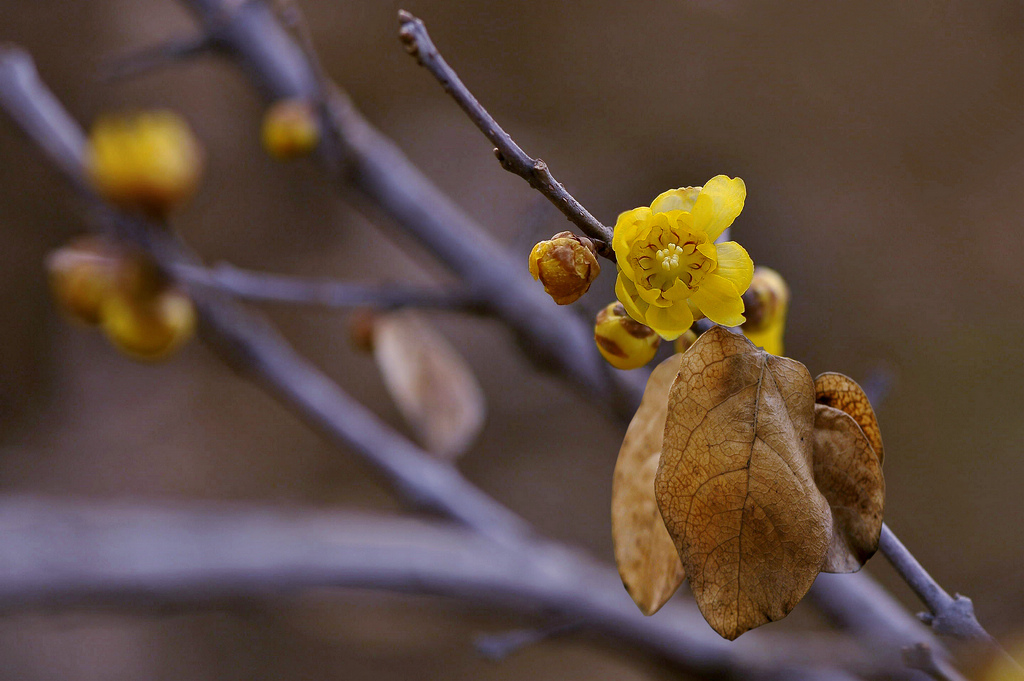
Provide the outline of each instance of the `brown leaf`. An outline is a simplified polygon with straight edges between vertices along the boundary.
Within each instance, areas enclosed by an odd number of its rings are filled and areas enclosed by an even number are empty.
[[[457,458],[472,444],[482,427],[485,413],[485,402],[482,391],[473,373],[450,343],[418,314],[410,310],[378,315],[375,319],[373,331],[373,354],[387,389],[405,419],[411,426],[426,449],[442,458],[450,460]]]
[[[836,573],[856,572],[877,550],[882,523],[884,500],[884,482],[880,462],[862,429],[850,415],[839,409],[822,404],[815,404],[814,454],[814,473],[815,483],[831,507],[833,528],[830,546],[821,571]]]
[[[880,463],[884,461],[884,451],[879,426],[870,402],[863,390],[854,380],[840,373],[827,372],[819,375],[815,380],[816,402],[839,409],[852,417],[863,431],[878,458]]]
[[[684,354],[678,376],[670,392],[661,463],[656,478],[656,498],[686,571],[699,608],[711,627],[730,640],[750,629],[785,616],[806,593],[818,573],[829,545],[832,523],[829,505],[815,486],[812,471],[814,384],[808,371],[800,362],[767,354],[747,340],[720,327],[712,327]]]
[[[680,365],[681,355],[677,354],[660,363],[651,374],[641,403],[627,430],[615,467],[612,491],[612,535],[617,566],[625,588],[642,612],[647,616],[656,613],[679,587],[685,576],[681,561],[663,520],[654,495],[655,477],[661,452],[668,406],[668,395]]]

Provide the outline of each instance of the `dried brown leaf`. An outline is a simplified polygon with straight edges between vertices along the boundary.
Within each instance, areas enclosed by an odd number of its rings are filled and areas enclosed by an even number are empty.
[[[699,608],[711,627],[730,640],[750,629],[785,616],[806,593],[818,573],[829,546],[832,524],[830,508],[814,483],[812,464],[814,384],[808,371],[800,362],[767,354],[747,340],[720,327],[712,327],[684,354],[678,376],[670,392],[662,458],[656,478],[656,498],[686,571]]]
[[[679,587],[685,576],[681,561],[663,520],[655,498],[655,476],[660,458],[668,408],[668,395],[680,365],[681,355],[677,354],[660,363],[651,373],[642,401],[627,430],[615,467],[612,490],[612,533],[616,562],[625,588],[642,612],[647,616],[656,613]]]
[[[815,404],[814,453],[814,473],[815,483],[831,507],[833,528],[829,550],[821,571],[836,573],[856,572],[877,550],[881,530],[884,504],[884,482],[880,462],[865,434],[854,418],[842,410],[822,404]]]
[[[843,374],[834,372],[827,372],[819,375],[815,380],[816,402],[839,409],[852,417],[863,431],[878,458],[880,463],[884,461],[884,453],[880,430],[871,404],[863,390],[854,380]]]
[[[406,310],[377,316],[374,321],[373,338],[373,354],[387,389],[402,414],[426,449],[441,458],[452,460],[461,455],[474,441],[482,427],[485,414],[485,401],[481,388],[469,367],[451,344],[416,312]]]

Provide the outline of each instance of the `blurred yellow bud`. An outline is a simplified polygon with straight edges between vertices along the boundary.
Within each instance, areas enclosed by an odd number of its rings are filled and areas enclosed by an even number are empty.
[[[91,326],[100,324],[102,303],[116,284],[124,252],[115,242],[97,237],[81,237],[49,254],[45,262],[52,293],[59,307],[73,319]]]
[[[558,305],[565,305],[574,302],[587,292],[591,284],[600,272],[595,246],[590,239],[565,231],[535,245],[529,256],[529,269],[533,277],[543,283],[545,290]]]
[[[172,287],[168,287],[149,297],[134,297],[122,290],[118,290],[104,300],[102,312],[102,327],[111,342],[120,350],[133,358],[152,361],[167,357],[193,335],[196,323],[196,314],[191,300],[181,291]]]
[[[262,123],[261,138],[264,149],[275,159],[288,159],[306,155],[316,148],[320,139],[320,126],[314,106],[311,102],[299,99],[289,99],[276,102],[266,111]]]
[[[698,337],[696,333],[692,329],[688,329],[674,341],[674,349],[676,353],[683,353],[691,347],[696,341]]]
[[[165,217],[170,210],[190,198],[196,189],[203,167],[202,148],[184,119],[171,111],[151,111],[128,116],[102,118],[96,122],[90,134],[87,159],[89,176],[98,193],[111,202],[125,209],[139,211],[155,218]]]
[[[785,281],[778,272],[770,268],[758,266],[754,271],[752,280],[747,295],[752,297],[752,303],[747,305],[747,320],[741,327],[744,333],[754,344],[762,347],[765,351],[775,355],[783,355],[784,351],[783,339],[789,300],[789,289]]]
[[[656,353],[662,338],[651,328],[633,320],[620,302],[613,302],[599,312],[595,321],[595,342],[602,356],[613,366],[619,369],[628,370],[638,368],[648,363]]]

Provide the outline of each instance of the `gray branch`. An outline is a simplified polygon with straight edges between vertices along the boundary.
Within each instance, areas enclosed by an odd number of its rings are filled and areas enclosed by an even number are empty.
[[[553,203],[567,218],[581,229],[596,245],[600,254],[614,261],[615,257],[612,248],[613,230],[599,221],[554,178],[545,162],[527,155],[476,99],[454,70],[449,67],[432,42],[422,21],[404,10],[399,12],[400,36],[408,52],[437,79],[444,89],[495,147],[495,154],[504,169],[521,177]]]
[[[624,591],[616,571],[556,544],[537,541],[526,552],[520,547],[501,547],[474,532],[442,524],[353,513],[303,511],[209,503],[177,508],[123,503],[76,502],[20,497],[0,497],[0,534],[5,540],[0,556],[0,609],[56,605],[143,607],[154,604],[285,595],[310,587],[356,587],[439,595],[535,614],[555,612],[587,622],[589,628],[662,656],[695,675],[737,679],[785,679],[799,673],[811,678],[832,678],[835,668],[870,675],[899,674],[899,657],[870,655],[847,638],[804,635],[799,640],[755,631],[736,642],[724,641],[707,626],[694,606],[676,600],[666,605],[656,617],[643,617]]]
[[[487,302],[473,292],[462,287],[445,290],[395,284],[377,285],[258,272],[239,268],[225,263],[212,268],[183,265],[175,267],[175,276],[191,285],[221,291],[237,298],[251,301],[296,304],[338,308],[369,307],[387,309],[407,307],[450,309],[481,313],[487,310]]]

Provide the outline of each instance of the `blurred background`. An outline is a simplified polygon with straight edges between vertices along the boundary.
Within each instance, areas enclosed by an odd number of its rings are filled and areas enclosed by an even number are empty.
[[[1016,1],[765,3],[742,0],[630,2],[302,1],[327,71],[427,174],[496,237],[526,257],[531,242],[565,228],[565,222],[519,179],[501,170],[481,135],[398,43],[396,11],[405,7],[425,20],[437,45],[474,93],[528,152],[543,157],[575,196],[605,223],[672,186],[695,185],[718,173],[745,178],[749,199],[733,231],[758,263],[779,269],[793,289],[786,351],[816,373],[830,369],[890,387],[878,410],[886,444],[887,522],[942,585],[973,597],[981,621],[1009,646],[1024,634],[1024,365],[1024,285],[1021,188],[1024,184],[1024,8]],[[395,505],[352,456],[326,445],[289,414],[194,343],[165,365],[139,365],[121,357],[96,333],[65,322],[50,301],[41,260],[86,225],[67,187],[6,118],[0,117],[0,481],[3,491],[76,498],[247,500],[289,505],[395,509]],[[430,257],[388,225],[373,225],[340,200],[312,161],[273,163],[258,146],[261,99],[233,64],[206,57],[126,82],[104,83],[95,77],[105,58],[195,31],[190,15],[174,0],[0,0],[0,40],[19,43],[33,53],[43,78],[83,124],[110,110],[169,106],[184,113],[206,145],[209,163],[201,192],[174,225],[209,262],[362,281],[444,281],[446,276]],[[576,636],[545,642],[497,664],[480,659],[471,646],[473,634],[524,624],[505,615],[431,598],[327,591],[227,608],[143,612],[21,611],[0,617],[0,667],[5,678],[34,679],[661,679],[673,674],[653,660]],[[491,399],[483,437],[459,464],[468,476],[549,534],[611,560],[608,512],[612,470],[624,428],[527,363],[499,324],[441,314],[445,332],[466,355]],[[266,308],[296,346],[376,412],[403,429],[370,359],[350,348],[343,312]],[[921,607],[878,556],[867,568],[915,611]],[[588,317],[613,297],[609,268],[578,307]],[[805,602],[776,629],[815,625],[814,609]]]

